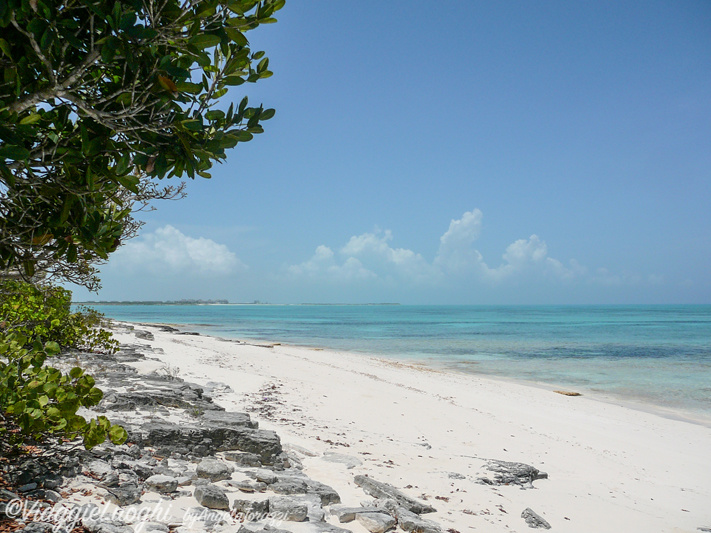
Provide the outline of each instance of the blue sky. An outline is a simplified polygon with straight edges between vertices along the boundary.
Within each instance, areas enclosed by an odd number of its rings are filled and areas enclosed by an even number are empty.
[[[290,0],[278,16],[279,23],[260,28],[249,36],[254,48],[266,50],[274,76],[246,89],[251,101],[278,110],[263,135],[230,151],[226,164],[216,166],[213,179],[190,182],[186,200],[157,204],[140,236],[122,247],[102,270],[104,289],[97,295],[75,289],[75,299],[146,299],[225,298],[231,301],[307,302],[498,303],[711,303],[711,3],[704,1],[489,2],[464,0],[439,2]],[[246,93],[243,85],[227,95],[237,101]]]

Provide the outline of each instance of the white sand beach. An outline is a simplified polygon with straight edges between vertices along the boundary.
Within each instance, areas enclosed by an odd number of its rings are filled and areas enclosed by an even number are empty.
[[[531,531],[520,515],[528,507],[549,522],[555,532],[697,532],[702,528],[711,528],[711,428],[586,396],[568,397],[540,387],[436,369],[362,355],[284,345],[250,344],[204,336],[179,335],[140,325],[154,334],[156,340],[142,340],[127,332],[116,332],[117,340],[130,344],[148,344],[163,351],[143,366],[179,374],[182,378],[202,385],[212,382],[227,384],[232,391],[213,394],[215,402],[230,410],[247,411],[263,428],[277,431],[285,448],[301,458],[306,474],[337,489],[344,504],[356,506],[368,498],[352,479],[359,473],[398,487],[411,496],[426,501],[438,510],[425,516],[439,523],[445,531]],[[495,475],[484,468],[488,459],[526,463],[548,474],[548,478],[533,481],[533,488],[484,485],[477,479]],[[338,525],[358,533],[367,531],[357,522]]]

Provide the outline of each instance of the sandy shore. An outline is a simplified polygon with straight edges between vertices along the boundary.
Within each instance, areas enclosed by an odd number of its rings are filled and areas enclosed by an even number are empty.
[[[336,488],[345,504],[357,505],[366,497],[352,479],[360,473],[397,486],[413,497],[425,499],[439,511],[426,516],[450,531],[530,531],[520,513],[530,507],[559,532],[697,532],[711,527],[711,428],[587,397],[567,397],[541,388],[353,354],[281,345],[254,345],[204,336],[179,335],[140,325],[154,334],[154,340],[137,340],[133,334],[116,333],[119,342],[148,344],[164,351],[147,364],[200,384],[215,382],[227,384],[233,390],[215,395],[215,401],[229,410],[248,411],[264,428],[277,430],[285,446],[302,459],[307,474]],[[489,459],[527,463],[549,474],[528,489],[512,486],[490,486],[476,481],[483,476],[493,477],[484,467]],[[357,532],[366,531],[359,523],[340,524]]]

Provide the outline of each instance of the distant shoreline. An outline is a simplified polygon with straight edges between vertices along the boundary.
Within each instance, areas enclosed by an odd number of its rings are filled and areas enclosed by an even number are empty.
[[[399,303],[392,303],[388,302],[376,303],[363,303],[359,304],[347,303],[298,303],[292,304],[260,302],[230,302],[226,300],[180,300],[178,301],[87,301],[73,302],[74,305],[144,305],[148,306],[155,305],[227,305],[244,306],[248,305],[271,306],[397,306],[402,305]]]

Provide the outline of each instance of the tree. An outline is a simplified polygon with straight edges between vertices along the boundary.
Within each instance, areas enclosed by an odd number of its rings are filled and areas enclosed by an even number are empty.
[[[163,187],[150,180],[184,176],[209,178],[212,164],[225,159],[225,151],[263,131],[261,122],[272,117],[275,110],[249,106],[246,97],[226,109],[217,107],[228,88],[272,76],[264,52],[252,52],[244,33],[262,24],[274,22],[273,14],[283,6],[286,0],[0,0],[0,270],[13,269],[27,277],[41,271],[96,288],[95,265],[136,232],[139,223],[130,216],[137,206],[146,206],[152,199],[182,195],[182,187]]]

